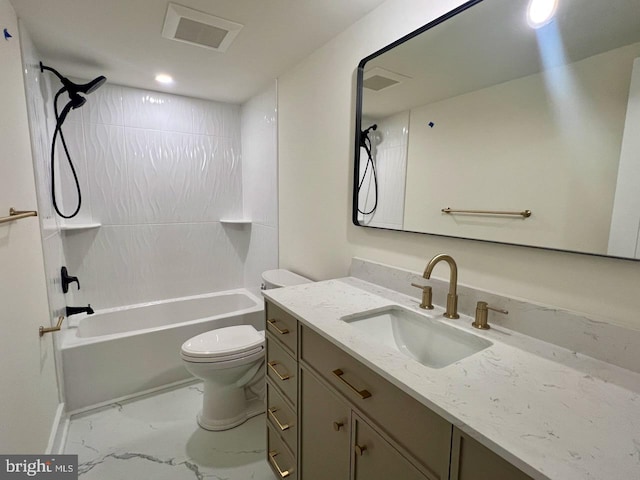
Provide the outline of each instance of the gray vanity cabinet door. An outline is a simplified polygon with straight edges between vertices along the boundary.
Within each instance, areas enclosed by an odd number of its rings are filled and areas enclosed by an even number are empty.
[[[475,440],[465,434],[458,429],[454,427],[453,438],[453,443],[451,465],[451,480],[533,480],[533,479]]]
[[[303,368],[300,373],[301,388],[300,417],[301,440],[300,445],[300,478],[306,480],[348,480],[350,468],[350,407],[341,400],[307,370]]]
[[[388,480],[392,479],[413,480],[429,480],[378,433],[354,413],[354,418],[352,426],[354,430],[354,444],[352,450],[354,461],[354,480]]]

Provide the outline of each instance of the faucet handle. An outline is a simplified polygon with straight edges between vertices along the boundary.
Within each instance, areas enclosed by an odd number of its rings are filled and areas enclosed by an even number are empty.
[[[488,309],[499,313],[508,314],[507,310],[497,308],[489,306],[487,302],[482,301],[478,301],[475,316],[475,321],[471,324],[474,328],[486,330],[490,329],[490,325],[488,323]]]
[[[422,289],[422,301],[419,307],[423,309],[428,309],[430,310],[434,308],[432,301],[432,287],[428,285],[422,285],[411,283],[411,286]]]
[[[69,289],[69,284],[75,282],[79,291],[80,287],[80,284],[77,276],[69,276],[67,268],[64,265],[61,269],[61,281],[63,293],[68,293]]]

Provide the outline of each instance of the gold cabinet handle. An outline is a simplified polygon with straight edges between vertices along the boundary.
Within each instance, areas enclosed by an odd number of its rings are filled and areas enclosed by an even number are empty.
[[[283,335],[290,333],[288,332],[290,331],[286,328],[280,329],[276,324],[277,320],[275,319],[270,319],[266,321],[275,329],[278,334]]]
[[[270,409],[272,408],[268,409],[268,412],[270,416],[274,421],[280,429],[281,431],[285,431],[289,429],[291,425],[287,424],[282,424],[276,416],[275,413],[279,410],[277,409]]]
[[[342,422],[333,422],[333,427],[334,431],[338,432],[344,425],[344,423]]]
[[[361,446],[356,444],[354,448],[357,455],[362,456],[367,449],[366,445]]]
[[[344,373],[341,369],[337,369],[332,371],[333,375],[335,376],[342,382],[351,390],[358,395],[361,399],[365,399],[371,397],[371,393],[365,389],[359,390],[342,377]]]
[[[285,375],[280,374],[276,368],[276,366],[280,364],[276,361],[272,361],[267,364],[272,371],[276,374],[279,379],[283,381],[287,380],[291,378],[289,374],[287,373],[283,374]]]
[[[268,455],[270,461],[273,466],[277,471],[280,477],[281,478],[285,478],[289,476],[291,472],[288,470],[284,470],[284,471],[280,468],[275,459],[275,457],[279,455],[279,453],[275,451],[269,451]]]

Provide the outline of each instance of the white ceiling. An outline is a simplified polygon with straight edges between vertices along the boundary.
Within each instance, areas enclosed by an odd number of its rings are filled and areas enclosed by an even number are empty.
[[[377,0],[173,0],[178,4],[245,25],[227,52],[223,53],[162,38],[161,33],[169,0],[10,0],[42,56],[43,62],[59,70],[62,74],[79,78],[93,78],[99,75],[106,75],[109,82],[148,89],[167,91],[190,96],[237,103],[242,103],[269,83],[383,2]],[[167,88],[156,83],[153,76],[160,71],[174,76],[175,83]]]

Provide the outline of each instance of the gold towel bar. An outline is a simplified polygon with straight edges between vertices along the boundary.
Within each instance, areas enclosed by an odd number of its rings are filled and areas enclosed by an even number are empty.
[[[441,210],[443,213],[452,214],[460,213],[467,214],[504,215],[514,215],[521,216],[524,218],[529,218],[532,214],[531,210],[526,210],[518,212],[514,211],[495,211],[473,210],[454,210],[450,208],[445,208]]]
[[[9,211],[9,216],[0,218],[0,224],[1,224],[21,219],[33,216],[37,216],[37,211],[18,211],[11,207]]]

